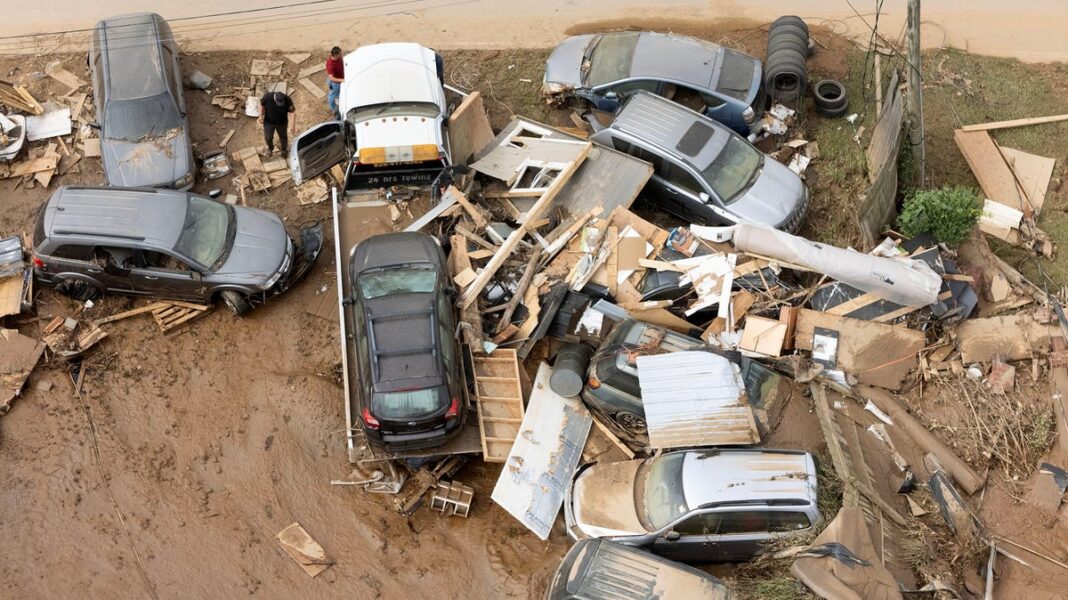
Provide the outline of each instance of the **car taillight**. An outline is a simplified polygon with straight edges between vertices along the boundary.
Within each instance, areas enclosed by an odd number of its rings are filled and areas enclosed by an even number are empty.
[[[450,406],[445,415],[445,419],[453,419],[459,417],[460,407],[459,398],[456,396],[452,397]]]
[[[601,383],[597,377],[591,374],[588,378],[587,384],[590,389],[598,389],[601,385]]]
[[[43,261],[35,255],[32,255],[32,262],[34,266],[39,268],[43,268],[45,265],[44,261]]]
[[[380,423],[371,414],[368,408],[364,408],[362,414],[362,419],[364,422],[365,426],[371,429],[377,429],[380,427]]]

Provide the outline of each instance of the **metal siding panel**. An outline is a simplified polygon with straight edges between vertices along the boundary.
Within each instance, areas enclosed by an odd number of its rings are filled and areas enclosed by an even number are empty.
[[[721,356],[704,351],[689,351],[665,354],[640,356],[636,359],[651,448],[746,444],[758,443],[759,439],[752,410],[744,393],[744,386],[738,366]]]
[[[562,504],[566,489],[574,474],[592,424],[592,418],[579,398],[565,398],[552,392],[549,386],[552,368],[543,362],[539,368],[520,431],[492,494],[491,498],[542,539],[546,540]]]

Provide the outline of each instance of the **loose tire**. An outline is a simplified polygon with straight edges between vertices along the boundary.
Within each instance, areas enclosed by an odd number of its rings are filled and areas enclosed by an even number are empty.
[[[776,19],[769,28],[769,31],[776,29],[781,26],[788,24],[795,25],[803,29],[807,36],[809,32],[807,24],[803,19],[795,15],[784,15]]]
[[[222,301],[235,316],[242,316],[248,313],[252,307],[247,297],[234,290],[225,290],[220,293],[220,297]]]
[[[814,85],[812,89],[816,111],[819,115],[829,118],[835,118],[843,116],[848,109],[848,99],[845,87],[842,83],[834,80],[821,80]]]

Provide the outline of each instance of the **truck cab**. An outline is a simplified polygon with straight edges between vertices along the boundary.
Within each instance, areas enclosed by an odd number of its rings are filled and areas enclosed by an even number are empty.
[[[429,185],[451,161],[446,130],[447,106],[437,53],[415,43],[385,43],[361,47],[344,57],[345,79],[341,86],[338,104],[344,120],[323,122],[300,134],[290,148],[289,162],[295,184],[299,185],[324,173],[337,164],[343,164],[345,193],[399,185]]]

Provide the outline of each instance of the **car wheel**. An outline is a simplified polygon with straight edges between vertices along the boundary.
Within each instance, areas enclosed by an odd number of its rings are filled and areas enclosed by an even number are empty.
[[[247,297],[240,293],[234,290],[225,290],[220,293],[220,297],[229,310],[236,316],[242,316],[248,313],[252,307]]]
[[[623,429],[629,434],[634,435],[645,435],[647,431],[647,427],[645,419],[629,411],[621,411],[615,414],[615,420],[619,425]]]
[[[94,301],[102,295],[102,290],[97,286],[84,280],[76,279],[64,279],[57,283],[55,287],[56,291],[79,302]]]

